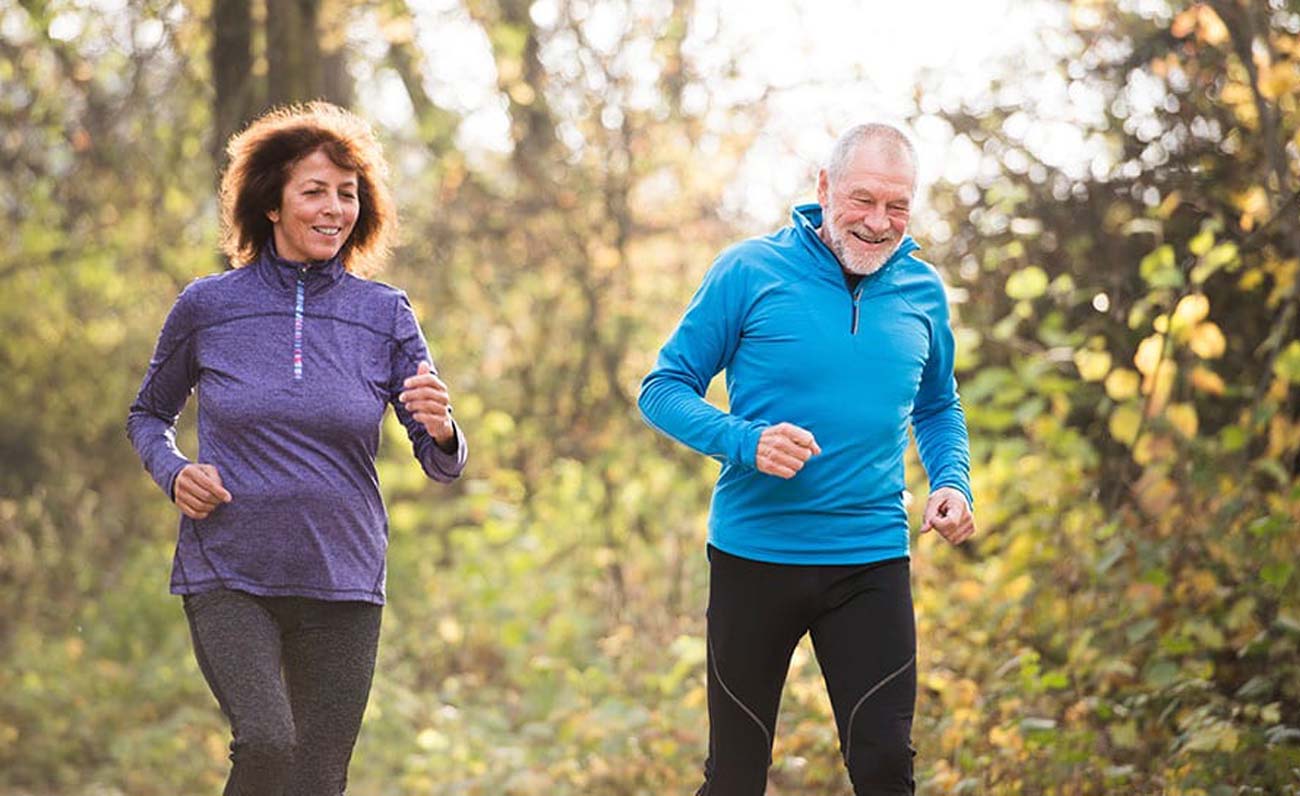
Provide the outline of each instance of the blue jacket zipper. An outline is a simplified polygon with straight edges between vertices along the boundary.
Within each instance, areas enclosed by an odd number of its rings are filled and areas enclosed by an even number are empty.
[[[853,302],[851,328],[851,334],[856,335],[858,330],[859,322],[860,300],[863,288],[860,284],[852,295]]]

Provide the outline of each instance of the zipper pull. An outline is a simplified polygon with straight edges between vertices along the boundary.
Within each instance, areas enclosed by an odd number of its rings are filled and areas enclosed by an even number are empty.
[[[851,329],[851,334],[856,335],[859,324],[859,317],[860,301],[862,290],[860,285],[853,295],[853,309]]]

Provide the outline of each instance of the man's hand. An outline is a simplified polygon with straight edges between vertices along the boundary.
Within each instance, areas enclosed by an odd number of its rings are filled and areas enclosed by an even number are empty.
[[[925,533],[932,529],[936,531],[951,544],[959,544],[970,538],[976,531],[973,515],[965,497],[959,490],[951,487],[942,487],[931,493],[925,508],[923,523],[919,533]]]
[[[192,463],[185,466],[176,476],[173,487],[174,502],[187,517],[198,520],[205,519],[219,504],[232,502],[232,496],[223,486],[218,470],[214,465]]]
[[[820,453],[821,449],[810,432],[792,424],[783,422],[764,429],[758,441],[755,463],[758,470],[763,473],[789,479],[801,470],[805,462],[813,456]]]
[[[455,433],[450,413],[451,403],[447,386],[438,377],[434,375],[428,362],[421,362],[418,367],[417,374],[406,379],[403,385],[404,389],[398,398],[413,418],[425,426],[426,430],[440,446],[445,448],[453,438]]]

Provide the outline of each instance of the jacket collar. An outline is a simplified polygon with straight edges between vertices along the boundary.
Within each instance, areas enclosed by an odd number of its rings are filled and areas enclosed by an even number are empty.
[[[294,290],[300,277],[309,293],[318,293],[327,289],[340,281],[346,272],[342,261],[341,252],[329,260],[317,263],[304,263],[282,258],[276,250],[273,239],[268,239],[262,248],[254,265],[258,272],[271,286],[286,290]]]
[[[791,216],[796,234],[809,251],[818,267],[819,275],[834,279],[838,283],[842,283],[844,271],[837,257],[820,237],[818,231],[823,222],[823,208],[815,202],[794,206]],[[905,235],[897,249],[880,269],[866,278],[874,279],[886,273],[897,262],[909,256],[920,248],[911,236]]]

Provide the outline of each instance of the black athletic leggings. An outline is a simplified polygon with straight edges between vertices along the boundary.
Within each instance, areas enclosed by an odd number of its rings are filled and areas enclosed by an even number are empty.
[[[361,602],[335,602],[293,597],[261,597],[238,591],[221,589],[183,598],[198,664],[232,727],[231,769],[224,796],[337,796],[345,791],[347,769],[371,686],[381,621],[382,606]]]
[[[914,794],[910,735],[916,694],[915,627],[907,557],[861,565],[810,566],[763,563],[733,556],[709,546],[710,586],[707,620],[709,743],[704,782],[696,796],[760,796],[765,790],[779,704],[792,653],[804,633],[810,633],[834,711],[842,754],[857,795]]]

